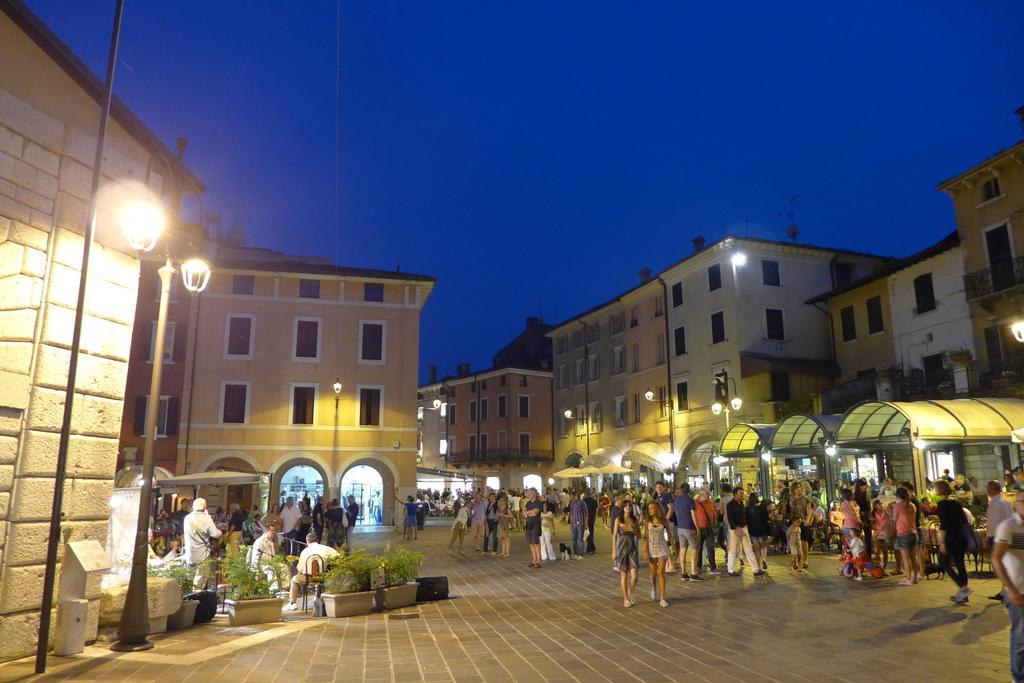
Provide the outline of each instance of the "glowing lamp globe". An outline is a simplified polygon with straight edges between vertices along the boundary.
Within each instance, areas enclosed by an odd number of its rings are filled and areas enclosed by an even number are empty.
[[[202,292],[206,287],[209,281],[210,275],[210,265],[205,261],[198,258],[193,258],[184,262],[181,266],[181,274],[184,286],[190,292],[195,293]]]
[[[719,402],[715,401],[711,406],[711,410],[714,415],[720,415],[723,410],[723,405]]]
[[[830,444],[825,447],[825,452],[827,456],[834,457],[837,453],[837,448],[834,444]]]
[[[732,409],[737,411],[741,409],[742,405],[742,399],[739,397],[733,397],[730,402]]]
[[[432,403],[433,408],[436,410],[440,408],[442,403],[440,399],[434,399]]]
[[[332,386],[335,394],[339,395],[341,391],[343,386],[340,379],[336,379]]]
[[[573,416],[571,409],[567,409],[563,411],[563,414],[566,419],[571,419]]]
[[[1012,324],[1010,328],[1013,335],[1016,340],[1020,342],[1024,343],[1024,321],[1017,321]]]
[[[649,390],[645,391],[644,396],[646,400],[651,401],[654,399],[654,393],[651,389],[647,389]]]
[[[746,265],[747,261],[747,257],[745,253],[739,252],[734,254],[731,258],[731,262],[733,266],[737,267],[741,267]]]
[[[151,251],[166,227],[166,219],[160,207],[154,204],[140,201],[129,204],[122,209],[120,216],[120,223],[131,247],[140,251]]]

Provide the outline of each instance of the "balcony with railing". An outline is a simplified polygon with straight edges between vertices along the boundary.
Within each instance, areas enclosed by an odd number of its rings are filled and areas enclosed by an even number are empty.
[[[488,450],[484,452],[471,452],[467,451],[450,453],[447,462],[451,465],[497,464],[553,461],[553,453],[549,450]]]
[[[965,296],[969,300],[981,299],[1010,290],[1024,284],[1024,255],[1014,258],[993,262],[989,267],[964,275]]]

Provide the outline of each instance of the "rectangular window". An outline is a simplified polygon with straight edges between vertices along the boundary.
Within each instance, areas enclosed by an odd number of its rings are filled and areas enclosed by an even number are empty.
[[[530,417],[530,395],[518,395],[518,417],[522,418],[526,418]]]
[[[994,177],[984,182],[981,188],[981,199],[983,202],[998,198],[1001,194],[999,179]]]
[[[783,316],[783,312],[781,309],[769,308],[765,308],[766,334],[767,339],[781,341],[785,339]]]
[[[477,454],[477,434],[469,434],[469,454],[470,458],[474,458]]]
[[[708,275],[709,291],[714,291],[721,288],[722,285],[721,270],[720,264],[714,264],[708,268]]]
[[[519,378],[519,386],[524,387],[528,386],[528,376],[526,375],[521,375]]]
[[[772,400],[777,402],[790,401],[789,375],[785,372],[773,371],[770,374]]]
[[[383,363],[385,359],[384,351],[385,347],[385,322],[360,321],[360,362],[373,363]]]
[[[630,311],[630,328],[634,328],[638,326],[638,310],[636,306],[633,306]]]
[[[507,395],[503,394],[497,397],[497,418],[503,418],[507,417]]]
[[[313,319],[295,318],[293,355],[295,359],[314,360],[319,360],[320,334],[319,319]]]
[[[384,302],[384,285],[377,283],[364,283],[364,301],[371,302]]]
[[[568,340],[566,335],[562,335],[555,339],[555,352],[558,356],[567,352],[568,344]]]
[[[683,287],[682,282],[677,282],[671,287],[672,304],[673,308],[681,306],[683,302]]]
[[[486,455],[488,451],[488,433],[480,433],[479,438],[479,452],[481,456]]]
[[[674,338],[674,355],[679,356],[685,354],[686,352],[685,326],[680,326],[675,328],[673,332]]]
[[[320,281],[316,279],[300,279],[299,288],[299,298],[312,298],[316,299],[320,298]]]
[[[836,288],[843,287],[849,284],[854,280],[855,272],[855,268],[854,264],[846,262],[835,262],[833,266],[834,279]]]
[[[518,434],[519,440],[519,452],[520,456],[529,456],[531,451],[531,436],[529,433],[521,432]]]
[[[293,385],[292,390],[292,425],[310,425],[314,424],[314,413],[316,394],[316,390],[315,386],[309,385]]]
[[[635,424],[639,424],[641,420],[641,415],[640,410],[641,404],[640,402],[641,398],[639,393],[633,393],[633,421]]]
[[[722,310],[711,314],[711,332],[712,344],[724,342],[726,338],[725,334],[724,313]]]
[[[582,384],[584,381],[584,363],[583,359],[575,359],[575,384]]]
[[[595,381],[599,378],[600,372],[599,356],[597,354],[589,355],[588,362],[588,381]]]
[[[232,289],[232,294],[239,295],[252,295],[254,292],[254,276],[250,275],[241,275],[237,274],[233,276]]]
[[[364,387],[359,389],[359,426],[381,426],[381,389],[377,388],[368,388]]]
[[[586,339],[588,343],[593,343],[598,341],[600,337],[600,328],[599,323],[595,323],[586,327]]]
[[[676,388],[676,402],[675,409],[678,411],[688,410],[688,382],[682,381],[677,383]]]
[[[779,261],[762,259],[762,273],[763,285],[768,286],[775,286],[777,287],[781,285],[779,267]]]
[[[845,343],[856,339],[856,328],[854,310],[853,306],[845,306],[840,312],[842,339]]]
[[[559,366],[558,385],[559,389],[563,389],[567,387],[569,382],[568,381],[569,374],[568,373],[568,366],[563,364]]]
[[[499,386],[506,386],[507,384],[507,376],[502,374],[499,378]]]
[[[617,429],[625,426],[627,421],[626,400],[624,396],[616,396],[613,403],[614,409],[614,425]]]
[[[933,280],[931,272],[916,277],[913,281],[916,304],[916,314],[920,314],[934,310],[936,306],[933,284]]]
[[[222,423],[229,424],[243,424],[247,422],[248,406],[248,393],[249,385],[244,383],[224,383],[222,391]]]
[[[586,409],[584,405],[577,405],[574,415],[575,421],[575,432],[577,436],[582,435],[586,433],[586,427],[588,419]]]
[[[499,430],[497,433],[497,449],[498,453],[506,453],[508,448],[507,431],[505,430]]]
[[[620,312],[610,316],[609,320],[610,332],[613,335],[622,333],[624,330],[624,312]]]
[[[572,345],[574,349],[582,347],[584,343],[584,338],[582,330],[574,330],[572,333]]]
[[[488,419],[488,398],[480,398],[480,420],[483,421]]]
[[[662,418],[666,417],[667,411],[667,394],[666,387],[662,386],[658,388],[658,409],[659,417]]]
[[[178,399],[162,395],[159,400],[157,413],[156,432],[157,437],[164,437],[170,434],[176,434],[178,418],[177,411]],[[136,401],[135,408],[135,434],[145,437],[145,431],[148,407],[148,396],[139,396]]]
[[[868,320],[868,331],[870,335],[884,331],[884,326],[882,312],[881,300],[879,296],[875,296],[866,301],[866,305]]]
[[[168,363],[173,362],[174,354],[175,334],[176,322],[172,321],[166,322],[163,356],[164,363]],[[157,322],[153,320],[151,329],[148,361],[152,362],[154,357],[157,332]]]
[[[601,402],[596,402],[591,405],[589,417],[590,417],[590,429],[591,433],[600,433],[603,429],[602,406]]]
[[[661,296],[656,296],[658,297],[654,297],[654,306],[655,310],[654,315],[655,317],[659,317],[664,314],[663,300]]]
[[[664,333],[658,333],[656,338],[657,350],[657,364],[659,365],[665,363],[666,358],[665,337]]]
[[[456,404],[450,403],[448,405],[448,421],[449,425],[455,425],[457,421],[457,417]]]
[[[477,401],[474,399],[469,401],[469,419],[472,424],[478,421],[478,416]]]
[[[636,373],[640,371],[640,354],[639,343],[634,343],[632,346],[632,372]]]
[[[227,341],[226,356],[233,357],[252,358],[252,335],[254,320],[253,316],[229,316],[227,323]]]
[[[625,373],[625,348],[622,346],[618,346],[613,349],[612,354],[613,364],[612,362],[613,370],[613,374],[617,375]]]

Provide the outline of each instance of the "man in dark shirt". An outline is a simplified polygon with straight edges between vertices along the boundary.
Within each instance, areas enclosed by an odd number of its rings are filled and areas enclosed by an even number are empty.
[[[726,504],[726,512],[730,529],[729,534],[729,548],[727,568],[729,576],[738,576],[741,574],[736,570],[735,561],[740,553],[744,554],[748,565],[759,575],[762,573],[753,552],[752,544],[747,527],[747,514],[744,489],[738,485],[733,492],[733,499]]]
[[[667,488],[664,482],[660,481],[655,484],[654,491],[654,500],[660,504],[665,516],[666,524],[670,545],[670,550],[666,564],[666,573],[675,573],[675,568],[673,558],[678,555],[678,543],[675,528],[676,526],[673,514],[672,505],[674,499],[672,493]],[[646,518],[647,511],[645,509],[643,513]]]
[[[598,503],[591,490],[587,488],[583,500],[587,510],[587,526],[589,533],[586,545],[586,554],[591,555],[596,553],[596,547],[594,541],[594,531],[598,507]]]
[[[676,495],[672,503],[671,512],[674,521],[677,546],[676,552],[680,563],[681,576],[682,580],[698,581],[702,580],[697,570],[698,543],[697,539],[698,533],[695,522],[696,502],[690,494],[690,485],[684,482],[676,490]],[[687,549],[691,549],[690,572],[686,571],[686,555]]]
[[[314,531],[318,537],[318,542],[322,542],[323,538],[323,532],[325,524],[324,519],[325,508],[322,497],[317,497],[315,505],[312,510],[312,523]]]

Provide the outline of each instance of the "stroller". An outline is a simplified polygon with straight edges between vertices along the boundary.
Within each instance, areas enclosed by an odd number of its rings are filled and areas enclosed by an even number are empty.
[[[881,567],[876,567],[870,559],[866,558],[856,558],[848,551],[844,551],[839,558],[839,573],[848,578],[853,578],[856,574],[856,568],[860,568],[862,575],[869,575],[875,578],[881,578],[885,575]]]

